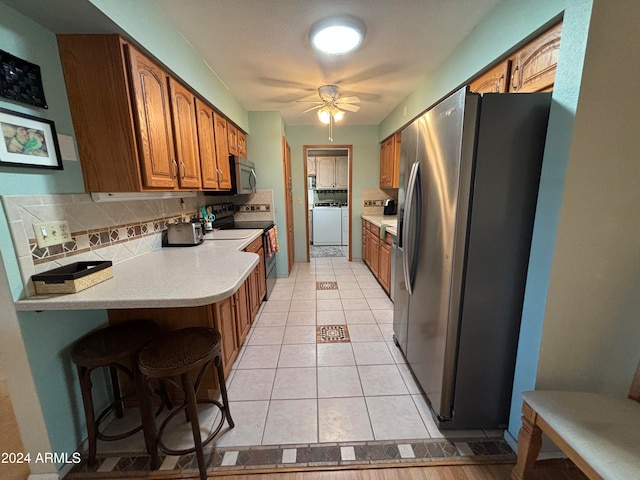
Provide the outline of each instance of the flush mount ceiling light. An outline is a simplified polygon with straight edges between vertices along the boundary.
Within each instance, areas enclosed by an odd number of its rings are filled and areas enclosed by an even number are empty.
[[[310,34],[311,45],[320,52],[335,55],[345,54],[354,50],[359,47],[363,39],[365,31],[364,23],[355,17],[332,17],[323,20],[315,24],[312,28]]]

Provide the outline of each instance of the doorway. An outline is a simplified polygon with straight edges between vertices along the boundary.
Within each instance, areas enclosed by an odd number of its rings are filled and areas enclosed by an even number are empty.
[[[305,198],[307,263],[311,258],[324,257],[345,257],[349,262],[352,258],[351,204],[352,200],[352,168],[353,158],[351,145],[305,145],[303,149],[304,177],[307,181]]]

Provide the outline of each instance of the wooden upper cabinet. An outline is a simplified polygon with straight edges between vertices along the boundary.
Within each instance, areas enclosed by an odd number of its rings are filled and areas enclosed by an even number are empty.
[[[219,190],[230,190],[232,185],[231,182],[231,176],[229,156],[228,137],[228,124],[226,119],[217,113],[213,112],[215,139],[217,166],[219,175]]]
[[[212,109],[198,98],[196,98],[196,112],[200,160],[202,183],[202,188],[207,189],[218,189],[218,181],[219,177],[216,154],[213,113]]]
[[[200,155],[200,161],[202,177],[202,188],[209,190],[231,190],[231,179],[226,140],[227,140],[226,125],[226,120],[215,113],[209,106],[196,97],[196,109],[198,124],[198,135]],[[221,125],[217,126],[220,130],[219,136],[224,139],[222,145],[218,146],[216,140],[216,118]],[[220,161],[218,159],[218,149],[223,150],[223,155]]]
[[[247,158],[246,137],[245,133],[242,132],[238,130],[237,133],[237,145],[238,155],[242,158]]]
[[[397,132],[397,133],[388,138],[383,142],[381,143],[380,152],[380,181],[379,183],[381,188],[398,188],[399,186],[400,151],[401,141],[401,132]]]
[[[552,91],[554,83],[561,37],[562,23],[559,23],[515,53],[513,60],[509,90],[515,93]]]
[[[125,45],[129,53],[130,64],[131,84],[133,89],[134,107],[138,129],[140,160],[142,172],[143,187],[175,188],[177,179],[177,163],[174,150],[170,101],[168,89],[168,75],[159,67],[145,56],[129,45]]]
[[[472,92],[483,93],[523,93],[552,91],[554,82],[561,37],[562,23],[559,23],[539,36],[483,74],[470,81],[470,88]]]
[[[199,124],[214,123],[211,106],[206,112],[205,102],[199,101],[200,109],[196,111],[196,96],[165,71],[159,64],[117,35],[81,35],[57,35],[59,49],[86,192],[126,192],[185,189],[194,190],[204,188],[208,189],[231,190],[231,184],[226,119],[211,128],[199,128]]]
[[[238,156],[238,131],[236,127],[231,123],[227,121],[227,129],[228,147],[228,151],[229,155],[233,155]]]
[[[511,60],[505,60],[478,77],[470,83],[470,88],[472,92],[481,93],[503,93],[507,92],[508,82],[509,84]]]
[[[178,182],[180,188],[201,189],[200,161],[194,95],[185,87],[172,78],[169,79],[173,116],[174,138],[176,153],[176,160],[178,164]]]

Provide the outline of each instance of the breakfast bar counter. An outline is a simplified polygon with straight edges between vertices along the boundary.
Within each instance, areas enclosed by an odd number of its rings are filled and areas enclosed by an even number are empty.
[[[165,247],[112,266],[114,277],[77,293],[67,294],[41,295],[20,299],[14,303],[17,311],[116,309],[196,307],[215,303],[231,296],[249,276],[259,262],[259,255],[241,251],[264,232],[256,229],[249,236],[239,240],[210,240],[205,237],[203,244],[191,247]]]

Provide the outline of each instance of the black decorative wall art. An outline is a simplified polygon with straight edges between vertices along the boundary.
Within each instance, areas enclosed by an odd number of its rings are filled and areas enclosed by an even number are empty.
[[[41,75],[41,71],[39,66],[21,59],[0,49],[0,96],[17,101],[42,108],[48,108],[45,98]]]

